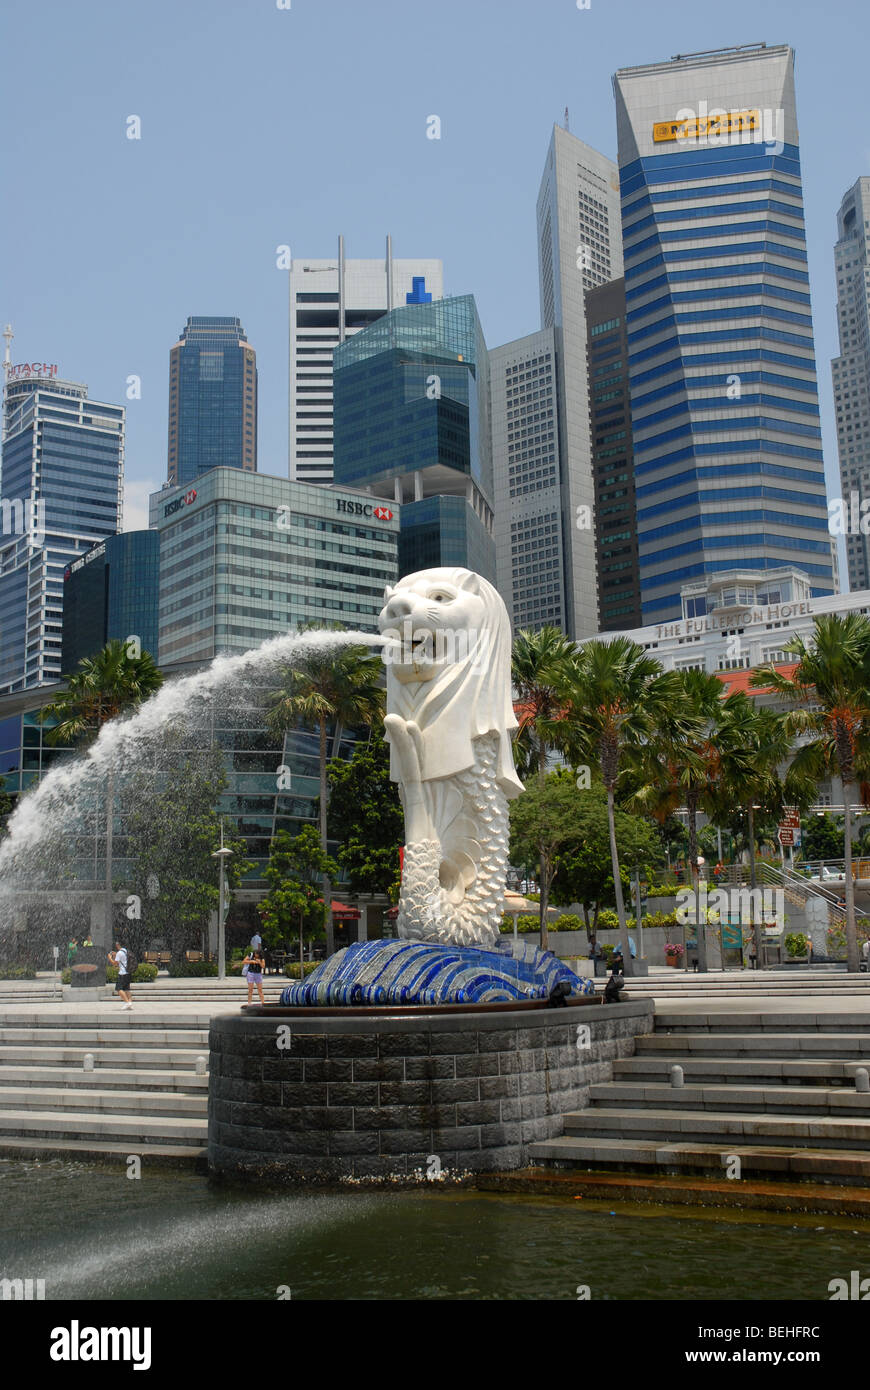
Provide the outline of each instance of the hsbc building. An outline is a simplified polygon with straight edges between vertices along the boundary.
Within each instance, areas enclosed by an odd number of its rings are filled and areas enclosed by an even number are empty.
[[[216,655],[245,651],[274,636],[307,622],[340,622],[365,631],[375,631],[385,585],[397,579],[400,506],[352,488],[302,482],[220,466],[197,476],[195,486],[166,487],[151,497],[150,526],[160,533],[159,641],[161,665],[213,659]]]

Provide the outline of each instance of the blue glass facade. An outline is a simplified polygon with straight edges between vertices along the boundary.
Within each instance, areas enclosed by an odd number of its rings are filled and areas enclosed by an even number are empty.
[[[2,456],[3,534],[0,543],[0,694],[21,690],[60,679],[64,568],[96,544],[115,535],[121,524],[125,409],[88,400],[86,386],[66,382],[24,378],[7,384],[4,403],[5,436]]]
[[[699,61],[626,71],[615,78],[620,112],[620,173],[641,597],[645,624],[681,617],[680,584],[723,570],[797,565],[810,576],[814,596],[835,592],[835,577],[829,536],[808,275],[799,149],[794,141],[679,141],[653,146],[649,113],[674,118],[683,99],[696,100],[698,85],[724,111],[762,106],[764,91],[776,91],[791,134],[794,120],[789,49]]]
[[[93,656],[109,641],[138,637],[141,649],[158,659],[159,572],[160,537],[156,531],[145,530],[113,536],[66,568],[64,574],[62,669],[65,675],[70,674],[82,659]]]
[[[257,464],[257,381],[256,354],[247,342],[239,318],[191,317],[170,355],[170,376],[168,481],[182,485],[192,481],[203,472],[220,465],[255,471]]]
[[[488,357],[472,296],[401,305],[336,348],[334,354],[334,477],[336,484],[369,488],[375,495],[402,503],[399,560],[400,575],[425,567],[457,565],[474,569],[495,581],[495,554],[492,536],[492,465],[489,414]]]

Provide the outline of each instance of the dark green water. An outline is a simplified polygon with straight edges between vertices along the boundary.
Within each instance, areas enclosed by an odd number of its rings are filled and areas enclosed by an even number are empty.
[[[617,1210],[561,1198],[495,1195],[431,1188],[420,1192],[260,1193],[254,1183],[229,1189],[188,1173],[157,1172],[129,1181],[122,1165],[0,1160],[0,1277],[45,1278],[47,1299],[276,1299],[283,1285],[294,1300],[397,1300],[576,1299],[578,1285],[588,1285],[592,1299],[828,1300],[828,1282],[855,1269],[870,1277],[870,1228],[838,1218],[772,1218],[753,1213],[732,1220],[708,1212],[697,1220],[666,1208],[620,1205]]]

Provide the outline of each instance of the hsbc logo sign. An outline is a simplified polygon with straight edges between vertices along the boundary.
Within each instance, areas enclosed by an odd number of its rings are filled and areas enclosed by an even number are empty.
[[[185,506],[190,504],[196,499],[197,493],[195,489],[190,489],[184,494],[180,495],[175,499],[164,507],[164,517],[168,517],[178,511]]]
[[[338,512],[351,515],[375,519],[381,521],[388,521],[393,519],[393,512],[387,505],[373,505],[347,499],[337,499],[336,507]]]

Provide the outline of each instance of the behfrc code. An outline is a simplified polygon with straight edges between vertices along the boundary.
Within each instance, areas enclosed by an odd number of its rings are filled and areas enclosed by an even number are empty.
[[[56,1361],[111,1361],[132,1362],[135,1370],[148,1370],[151,1365],[151,1328],[146,1328],[80,1326],[78,1320],[73,1320],[69,1327],[55,1327],[51,1333],[50,1357]]]

